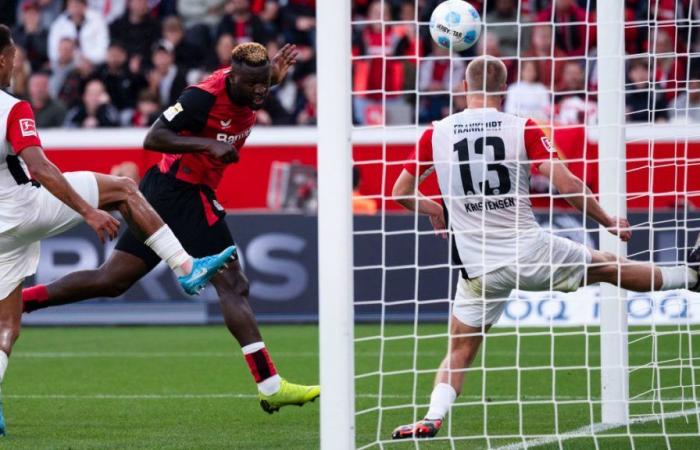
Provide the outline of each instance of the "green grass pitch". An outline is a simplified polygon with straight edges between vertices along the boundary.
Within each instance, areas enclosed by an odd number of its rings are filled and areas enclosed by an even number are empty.
[[[26,328],[11,359],[3,389],[9,436],[0,440],[1,449],[313,449],[319,446],[319,403],[285,408],[279,414],[268,415],[259,408],[253,383],[239,349],[223,326],[203,327],[43,328]],[[386,325],[383,341],[370,338],[379,334],[378,325],[358,325],[355,337],[366,338],[356,344],[356,372],[357,446],[370,448],[427,449],[499,447],[519,442],[515,437],[485,440],[484,434],[505,436],[524,435],[532,439],[555,432],[567,433],[599,420],[599,353],[597,329],[568,328],[554,329],[522,329],[519,337],[510,329],[496,329],[486,342],[486,357],[480,356],[467,377],[467,387],[435,442],[388,442],[392,428],[425,412],[434,373],[446,347],[445,325],[420,325],[417,340],[413,338],[413,325]],[[654,346],[648,329],[633,329],[629,348],[631,365],[640,367],[650,362],[652,350],[660,363],[633,371],[630,378],[630,393],[637,398],[631,409],[634,415],[662,410],[666,413],[697,408],[693,386],[700,383],[700,372],[690,366],[699,359],[700,347],[698,328],[678,338],[678,327],[658,328]],[[611,449],[700,448],[699,418],[698,414],[643,422],[629,427],[635,438],[615,436],[627,431],[622,427],[598,433],[597,438],[574,437],[561,442],[561,449],[607,448]],[[263,326],[263,335],[281,374],[294,382],[316,383],[318,379],[317,327],[308,325]],[[560,448],[559,443],[546,443],[538,448]],[[662,401],[650,391],[655,385]],[[552,401],[553,394],[560,400],[556,405]]]

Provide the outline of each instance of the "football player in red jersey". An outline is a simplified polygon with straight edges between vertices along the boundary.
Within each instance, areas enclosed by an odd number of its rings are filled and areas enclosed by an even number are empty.
[[[185,249],[195,257],[216,252],[233,244],[233,239],[224,220],[225,212],[216,200],[214,192],[227,165],[238,161],[240,151],[255,122],[256,111],[262,107],[271,86],[280,82],[294,63],[297,53],[295,46],[285,45],[271,60],[262,44],[247,43],[237,46],[232,53],[231,67],[217,71],[200,83],[185,89],[175,104],[166,110],[150,129],[144,141],[144,148],[163,152],[162,160],[147,172],[140,186],[141,191],[181,241]],[[240,344],[251,373],[258,387],[261,407],[269,414],[289,404],[301,405],[317,398],[321,392],[318,386],[303,386],[290,383],[279,376],[264,344],[248,299],[249,284],[237,261],[211,280],[220,298],[221,307],[227,327]],[[107,261],[97,270],[75,272],[47,285],[39,285],[22,291],[25,311],[74,302],[90,298],[119,296],[158,264],[157,256],[131,233],[125,232]]]
[[[0,384],[3,380],[12,348],[19,335],[22,306],[21,288],[25,278],[35,273],[39,262],[39,243],[42,239],[64,232],[84,220],[103,240],[117,237],[119,222],[104,210],[119,210],[141,243],[152,250],[158,259],[164,260],[178,276],[178,280],[185,290],[192,294],[202,288],[235,254],[235,246],[231,245],[218,255],[194,260],[185,250],[169,228],[140,194],[136,185],[129,179],[83,171],[62,174],[45,156],[30,104],[0,90]],[[14,63],[15,48],[9,27],[0,24],[0,89],[9,86]],[[0,401],[0,435],[5,435],[5,424],[2,405]],[[34,179],[28,178],[27,168]]]

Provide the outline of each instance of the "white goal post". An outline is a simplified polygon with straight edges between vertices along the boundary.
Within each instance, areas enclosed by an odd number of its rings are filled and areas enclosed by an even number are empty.
[[[598,94],[599,113],[598,117],[599,139],[599,192],[601,204],[606,211],[618,217],[626,217],[626,156],[625,133],[625,52],[624,29],[624,0],[608,0],[598,3],[597,25],[598,31],[598,63],[599,67]],[[601,372],[601,410],[603,423],[625,423],[628,419],[628,349],[626,299],[625,291],[613,285],[603,284],[601,288],[600,320]],[[623,257],[627,255],[626,244],[600,227],[600,249]]]
[[[355,447],[354,426],[354,343],[352,225],[351,94],[351,1],[322,0],[316,3],[317,24],[318,110],[318,242],[327,244],[319,246],[319,329],[321,402],[321,449],[351,449]]]

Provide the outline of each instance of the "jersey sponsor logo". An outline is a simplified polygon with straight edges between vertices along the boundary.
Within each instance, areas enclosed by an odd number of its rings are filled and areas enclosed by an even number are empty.
[[[546,150],[550,153],[554,153],[557,151],[556,150],[553,145],[549,138],[545,136],[541,136],[541,141]]]
[[[226,129],[230,127],[232,122],[232,119],[226,120],[228,121],[221,120],[220,123],[222,129]]]
[[[164,111],[163,115],[168,121],[172,121],[179,113],[183,111],[183,107],[182,106],[179,102],[174,105],[170,107]]]
[[[27,118],[21,119],[19,121],[21,133],[22,137],[37,136],[37,130],[36,132],[35,121],[32,119]]]
[[[217,133],[216,140],[227,143],[233,145],[240,141],[245,139],[249,136],[251,132],[251,128],[250,128],[242,132],[234,135],[229,135],[225,133]]]

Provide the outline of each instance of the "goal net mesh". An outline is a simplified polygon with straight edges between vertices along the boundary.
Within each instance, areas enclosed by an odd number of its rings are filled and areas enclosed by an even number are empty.
[[[483,52],[502,58],[509,70],[504,110],[540,122],[569,166],[596,193],[608,156],[598,154],[596,126],[598,113],[595,0],[487,0],[470,2],[481,13],[482,33],[477,45],[463,53],[451,53],[433,44],[428,32],[429,18],[437,0],[353,0],[353,103],[355,334],[355,403],[356,447],[381,449],[390,445],[392,429],[425,417],[436,372],[448,349],[450,310],[460,273],[452,261],[451,243],[436,236],[427,218],[401,209],[392,197],[392,187],[426,126],[466,106],[462,82],[467,63]],[[551,448],[698,448],[700,428],[700,296],[686,290],[627,294],[629,422],[620,426],[601,423],[600,287],[592,284],[572,293],[514,291],[500,320],[487,335],[466,376],[464,387],[434,441],[410,441],[399,448],[522,448],[542,445]],[[700,21],[700,3],[687,0],[632,0],[625,2],[625,46],[626,192],[617,193],[625,198],[634,235],[627,247],[629,259],[666,265],[683,264],[700,228]],[[553,233],[595,248],[599,245],[599,227],[571,208],[540,174],[532,173],[530,194],[538,222]],[[423,194],[438,201],[440,197],[434,173],[421,184]]]

